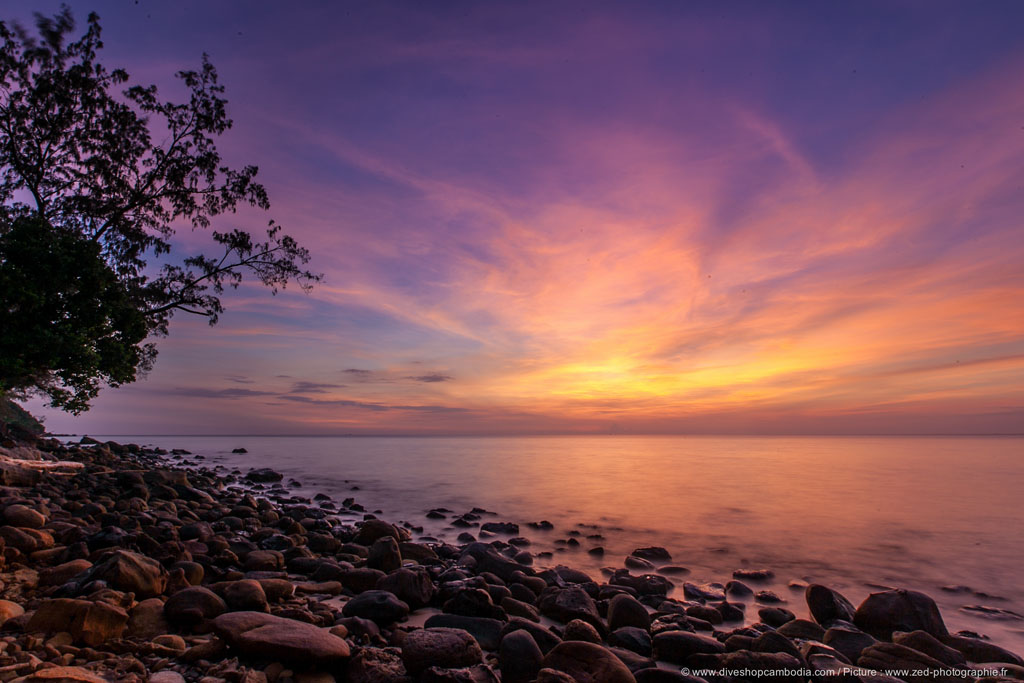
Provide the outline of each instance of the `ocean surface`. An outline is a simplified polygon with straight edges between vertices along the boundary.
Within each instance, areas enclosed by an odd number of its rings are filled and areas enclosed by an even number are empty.
[[[324,492],[339,500],[350,497],[390,521],[406,520],[424,527],[423,534],[453,540],[461,530],[423,516],[430,508],[443,507],[461,513],[477,507],[498,513],[482,521],[518,521],[534,552],[554,551],[553,559],[536,561],[535,568],[561,563],[599,574],[601,567],[619,567],[633,548],[657,544],[671,551],[673,564],[690,568],[690,574],[673,580],[726,582],[737,568],[772,568],[777,579],[753,587],[775,590],[799,616],[807,614],[801,591],[788,587],[791,581],[824,583],[843,592],[855,604],[882,585],[920,590],[936,599],[951,630],[969,629],[1018,652],[1024,652],[1024,437],[737,437],[619,436],[509,437],[381,437],[97,436],[121,441],[184,449],[205,457],[204,465],[232,468],[271,467],[302,483],[301,496]],[[578,550],[555,543],[574,529],[582,533]],[[525,522],[552,521],[554,531],[532,531]],[[607,548],[603,559],[585,552],[595,544]],[[248,450],[243,456],[229,452],[239,446]],[[985,613],[971,608],[979,605],[993,610]],[[598,532],[604,540],[585,539]]]

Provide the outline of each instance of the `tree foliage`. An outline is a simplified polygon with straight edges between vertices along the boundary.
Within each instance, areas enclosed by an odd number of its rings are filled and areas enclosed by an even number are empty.
[[[195,314],[215,324],[223,310],[221,295],[251,275],[275,292],[292,282],[307,290],[321,277],[305,268],[311,255],[271,220],[263,240],[239,229],[209,231],[215,252],[184,256],[172,250],[175,227],[211,228],[215,220],[244,206],[270,208],[266,189],[256,181],[257,166],[231,167],[223,162],[214,142],[232,126],[216,71],[204,54],[200,68],[176,74],[189,95],[181,103],[163,99],[155,86],[132,85],[123,69],[108,70],[96,60],[102,45],[99,18],[90,13],[83,36],[69,41],[75,22],[66,6],[56,17],[36,16],[37,37],[21,27],[0,22],[0,225],[3,259],[3,358],[0,392],[41,390],[58,406],[75,411],[83,410],[102,384],[128,383],[151,364],[156,352],[148,337],[165,334],[175,313]],[[14,354],[16,343],[44,347]],[[50,334],[41,328],[50,320]]]

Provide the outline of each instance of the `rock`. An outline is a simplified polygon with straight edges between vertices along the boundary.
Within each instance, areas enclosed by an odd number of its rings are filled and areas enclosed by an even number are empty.
[[[116,590],[134,593],[136,598],[141,600],[161,595],[167,587],[168,573],[157,561],[138,553],[122,550],[117,550],[89,571],[86,581],[105,581],[108,586]]]
[[[129,637],[148,639],[167,633],[170,627],[164,616],[164,602],[158,598],[150,598],[140,602],[130,610],[127,631]]]
[[[665,548],[652,546],[635,549],[630,555],[641,558],[646,560],[658,562],[669,562],[673,559],[670,554]]]
[[[381,578],[376,585],[377,589],[387,591],[393,594],[408,605],[410,609],[414,611],[428,605],[434,593],[434,586],[429,574],[421,569],[400,568],[393,571],[386,576]]]
[[[726,583],[725,588],[726,595],[736,598],[752,597],[755,591],[741,581],[734,580]]]
[[[859,667],[882,671],[905,670],[900,677],[909,682],[945,681],[951,683],[963,679],[954,675],[939,673],[945,668],[942,662],[914,649],[896,643],[878,642],[864,649],[856,662]],[[915,676],[914,671],[922,673]]]
[[[180,674],[176,672],[168,670],[163,670],[153,674],[149,678],[149,683],[185,683],[184,677]]]
[[[601,636],[593,626],[587,622],[579,619],[574,619],[567,624],[562,635],[563,641],[581,641],[602,644],[603,641]]]
[[[10,525],[23,528],[40,529],[46,524],[46,517],[39,512],[25,505],[19,504],[15,504],[7,507],[3,513],[5,522]]]
[[[576,679],[569,675],[563,672],[548,668],[542,668],[538,673],[535,683],[576,683]]]
[[[634,676],[622,661],[607,649],[597,644],[581,641],[563,641],[549,652],[542,661],[542,668],[552,669],[567,674],[578,683],[635,683]]]
[[[749,649],[756,652],[764,652],[787,653],[798,659],[802,657],[801,653],[796,646],[790,639],[776,631],[767,631],[758,636],[753,640]]]
[[[505,625],[503,621],[489,618],[473,617],[450,614],[435,614],[428,618],[424,624],[425,628],[452,628],[465,630],[474,638],[483,649],[491,651],[499,649],[502,630]]]
[[[542,625],[517,617],[512,617],[507,624],[503,627],[501,635],[502,638],[517,630],[525,630],[532,636],[540,649],[545,654],[555,647],[558,643],[562,642],[560,637]]]
[[[961,652],[968,661],[978,663],[996,662],[1013,664],[1019,666],[1024,666],[1024,659],[1016,654],[992,643],[980,639],[951,634],[947,636],[939,638],[941,642]]]
[[[628,594],[620,594],[613,597],[609,603],[607,616],[609,629],[614,630],[628,626],[639,628],[650,631],[651,617],[645,606]]]
[[[392,683],[396,681],[411,680],[406,677],[406,670],[401,658],[401,651],[396,648],[389,648],[385,649],[369,647],[362,647],[354,654],[346,667],[347,680],[351,683]]]
[[[775,575],[774,571],[767,569],[753,569],[745,568],[743,569],[738,569],[733,571],[733,577],[736,579],[744,579],[754,581],[765,581],[773,579]]]
[[[625,558],[624,563],[625,567],[632,569],[649,570],[653,570],[656,566],[648,560],[631,555]]]
[[[505,522],[488,522],[481,525],[481,530],[493,533],[498,533],[511,535],[515,535],[519,534],[519,528],[518,524]]]
[[[692,600],[723,601],[726,599],[723,585],[716,583],[710,583],[698,584],[691,582],[685,582],[683,587],[685,597]]]
[[[26,610],[17,603],[7,600],[0,600],[0,626],[10,619],[24,615]]]
[[[39,582],[39,586],[51,586],[63,584],[83,573],[87,571],[94,565],[86,559],[75,559],[56,566],[43,569],[40,573]]]
[[[185,652],[187,646],[184,640],[181,636],[170,634],[165,634],[153,638],[152,642],[156,645],[171,651],[179,656]]]
[[[367,561],[368,567],[386,572],[390,572],[400,568],[402,565],[402,557],[399,548],[398,541],[393,537],[389,536],[385,536],[375,540],[370,549]]]
[[[354,541],[357,544],[369,547],[378,539],[385,536],[390,536],[399,542],[403,540],[402,536],[396,527],[386,522],[376,519],[368,519],[363,522]]]
[[[246,454],[248,453],[247,449],[240,447],[236,448],[233,448],[231,452],[231,453],[236,454]]]
[[[839,593],[821,584],[809,584],[805,590],[805,598],[812,617],[817,623],[827,627],[835,620],[850,622],[854,621],[855,608],[846,598]]]
[[[682,631],[665,631],[654,635],[653,640],[653,647],[657,658],[684,665],[693,654],[716,654],[725,652],[725,646],[717,640],[708,636]]]
[[[766,607],[758,610],[758,615],[764,623],[777,628],[790,621],[792,621],[796,618],[794,613],[784,608],[776,607]]]
[[[483,664],[478,664],[474,666],[454,669],[450,668],[430,667],[421,674],[419,683],[499,683],[499,680],[491,668]]]
[[[951,667],[966,667],[966,659],[962,653],[955,649],[944,644],[933,636],[923,631],[915,631],[911,632],[893,632],[893,642],[925,654]]]
[[[251,469],[245,476],[246,480],[258,483],[270,483],[280,481],[284,478],[282,474],[270,468]]]
[[[42,668],[29,675],[13,679],[12,683],[107,683],[105,679],[82,667],[66,666],[55,666],[48,668]]]
[[[881,640],[890,640],[894,631],[910,631],[921,630],[940,638],[949,634],[935,603],[931,598],[920,592],[899,589],[870,594],[857,608],[853,621],[860,629]]]
[[[222,595],[229,611],[246,611],[269,612],[268,598],[260,582],[250,579],[237,580],[229,583],[223,588]]]
[[[457,668],[471,666],[483,661],[483,653],[477,641],[465,630],[450,628],[425,628],[412,631],[407,634],[402,645],[402,660],[407,671],[415,676],[432,666],[447,668]]]
[[[504,597],[501,602],[501,606],[508,615],[522,617],[536,622],[540,620],[539,612],[533,604],[518,600],[512,597]]]
[[[581,619],[588,622],[597,629],[599,633],[603,633],[605,628],[593,599],[583,588],[575,585],[564,589],[553,586],[545,590],[538,599],[538,606],[541,614],[566,624],[573,619]]]
[[[325,630],[303,622],[282,618],[259,612],[233,612],[220,615],[212,621],[214,631],[233,649],[242,654],[306,666],[311,665],[337,665],[348,659],[350,652],[349,643]]]
[[[856,662],[863,650],[877,642],[875,638],[870,635],[851,626],[835,626],[826,630],[822,642],[838,651],[851,662]]]
[[[407,616],[410,610],[408,605],[400,600],[392,593],[380,590],[372,590],[363,592],[346,603],[343,609],[344,617],[359,617],[371,620],[381,626],[387,626]]]
[[[177,627],[191,629],[207,620],[216,618],[228,610],[224,600],[208,589],[203,587],[189,587],[178,591],[171,596],[164,605],[164,616],[169,623]]]
[[[640,628],[629,626],[625,626],[611,632],[608,637],[608,644],[614,647],[623,648],[645,657],[650,657],[652,654],[652,641],[651,637],[647,631]]]
[[[244,566],[247,571],[280,571],[284,566],[284,557],[282,553],[276,550],[265,549],[263,550],[254,550],[247,553],[245,557]]]
[[[535,678],[540,669],[543,658],[543,654],[531,635],[522,629],[511,633],[501,641],[498,657],[502,683],[528,683]]]
[[[32,615],[25,630],[31,632],[41,632],[50,633],[69,632],[75,641],[91,647],[99,645],[109,640],[120,638],[124,631],[128,621],[128,614],[124,609],[102,602],[91,602],[86,600],[66,599],[45,600]]]
[[[777,628],[777,632],[791,639],[795,638],[809,640],[821,641],[824,637],[825,629],[815,622],[803,619],[794,619],[783,624]]]

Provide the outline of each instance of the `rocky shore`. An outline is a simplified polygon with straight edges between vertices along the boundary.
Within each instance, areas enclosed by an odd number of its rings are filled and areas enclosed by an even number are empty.
[[[507,683],[723,681],[943,681],[1024,679],[1024,659],[974,633],[950,633],[933,599],[915,591],[887,590],[874,593],[856,607],[828,586],[808,584],[800,608],[787,609],[775,593],[757,588],[771,571],[739,570],[725,584],[681,582],[665,548],[637,548],[619,568],[597,578],[567,566],[534,570],[528,540],[507,522],[483,521],[483,510],[455,517],[442,508],[427,512],[466,529],[458,545],[421,537],[412,523],[393,524],[369,514],[354,500],[335,501],[321,494],[308,498],[285,488],[274,470],[227,471],[206,467],[195,457],[187,468],[170,464],[164,453],[112,442],[68,445],[23,434],[0,447],[0,682],[120,681],[274,683],[348,681],[352,683],[502,681]]]

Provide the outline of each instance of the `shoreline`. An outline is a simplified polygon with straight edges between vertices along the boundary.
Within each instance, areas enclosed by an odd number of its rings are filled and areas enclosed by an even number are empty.
[[[808,679],[783,671],[806,669],[820,679],[857,665],[869,669],[923,668],[926,678],[973,678],[967,664],[1009,663],[1005,677],[1024,678],[1024,660],[989,641],[949,634],[932,599],[915,592],[885,591],[855,607],[830,588],[807,588],[807,605],[786,603],[767,593],[750,602],[765,574],[742,574],[723,584],[672,583],[664,548],[637,549],[629,569],[610,576],[590,576],[569,566],[539,571],[526,564],[530,538],[483,510],[459,518],[474,538],[459,545],[414,539],[416,523],[390,524],[367,512],[354,498],[339,502],[284,487],[282,474],[267,469],[224,475],[196,458],[194,464],[172,463],[165,453],[111,442],[85,447],[43,439],[41,457],[82,462],[85,470],[74,475],[46,475],[33,487],[4,489],[5,587],[0,641],[34,654],[37,663],[92,669],[112,680],[199,681],[377,680],[478,681],[587,680],[694,681],[677,673],[682,667],[759,670],[758,678]],[[0,663],[0,680],[34,680],[36,661]],[[704,677],[713,683],[724,678],[719,672]]]

